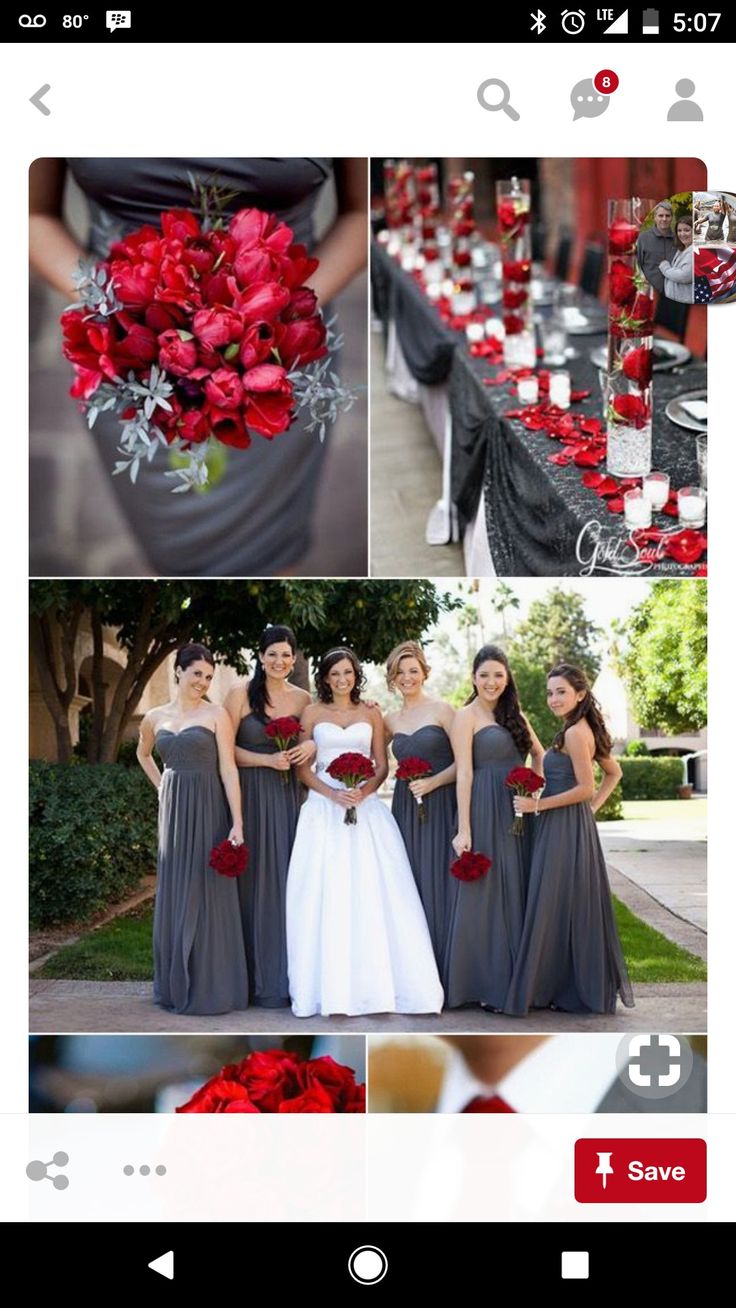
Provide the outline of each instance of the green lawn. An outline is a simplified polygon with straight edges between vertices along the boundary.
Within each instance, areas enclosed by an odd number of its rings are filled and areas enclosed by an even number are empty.
[[[707,800],[702,798],[687,801],[675,800],[623,801],[623,816],[624,820],[683,822],[706,818],[707,810]],[[615,828],[615,823],[611,823],[611,830]]]
[[[153,971],[152,948],[152,929],[153,909],[152,902],[148,901],[104,926],[92,930],[75,943],[64,947],[38,971],[33,974],[34,978],[115,981],[151,981]]]
[[[662,982],[704,981],[707,975],[706,962],[669,941],[664,935],[650,927],[632,913],[629,908],[614,896],[614,907],[620,937],[632,984]]]
[[[92,931],[77,943],[62,948],[34,977],[48,979],[87,979],[105,981],[146,981],[152,979],[152,905],[147,903],[107,925]],[[678,947],[640,920],[624,905],[614,898],[617,921],[632,983],[697,981],[706,979],[706,966],[703,961]]]

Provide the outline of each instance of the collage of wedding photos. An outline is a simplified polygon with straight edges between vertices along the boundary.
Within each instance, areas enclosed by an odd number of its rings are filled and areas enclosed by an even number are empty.
[[[670,293],[682,254],[720,214],[699,160],[83,159],[37,159],[30,168],[29,1103],[32,1113],[628,1113],[705,1111],[707,1057],[707,308]]]

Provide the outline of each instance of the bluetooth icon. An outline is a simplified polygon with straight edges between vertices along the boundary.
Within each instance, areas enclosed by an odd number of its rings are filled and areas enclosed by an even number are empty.
[[[539,8],[536,14],[529,14],[533,21],[532,24],[531,31],[536,31],[539,35],[546,29],[545,20],[546,16]]]

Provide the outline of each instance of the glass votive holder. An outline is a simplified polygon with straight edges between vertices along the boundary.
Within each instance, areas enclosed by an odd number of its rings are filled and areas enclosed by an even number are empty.
[[[624,492],[624,518],[626,526],[633,529],[650,527],[652,520],[652,505],[650,500],[645,496],[642,487],[636,487]]]
[[[501,319],[495,318],[488,318],[485,324],[485,331],[486,337],[495,339],[502,343],[505,337],[505,327]]]
[[[442,287],[436,282],[427,282],[425,285],[425,291],[427,298],[431,301],[439,301],[442,297]]]
[[[537,404],[539,395],[538,379],[534,377],[529,378],[520,378],[517,383],[517,392],[519,401],[523,405]]]
[[[561,316],[556,313],[541,319],[540,330],[541,342],[544,352],[544,361],[547,366],[559,366],[565,363],[567,343],[567,334]]]
[[[644,477],[642,486],[645,497],[649,500],[654,511],[661,511],[667,503],[669,497],[670,481],[669,474],[661,472],[651,472]]]
[[[485,338],[485,329],[482,323],[471,322],[466,325],[465,329],[467,340],[471,343],[479,343]]]
[[[477,306],[475,293],[472,291],[463,290],[459,291],[454,291],[451,298],[451,305],[453,313],[459,317],[473,312]]]
[[[536,343],[534,331],[528,331],[518,334],[515,338],[517,342],[518,356],[518,366],[523,367],[535,367],[537,362],[536,353]]]
[[[569,409],[571,400],[571,390],[570,377],[569,373],[565,371],[551,373],[549,381],[549,399],[551,404],[563,409]]]
[[[678,492],[678,518],[680,526],[684,528],[699,528],[705,525],[707,493],[702,487],[683,487]]]
[[[697,461],[700,483],[702,487],[707,489],[707,434],[704,433],[697,436],[696,441]]]

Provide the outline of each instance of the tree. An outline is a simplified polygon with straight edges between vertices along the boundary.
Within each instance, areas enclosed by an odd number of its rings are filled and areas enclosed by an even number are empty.
[[[633,714],[642,727],[676,733],[700,730],[707,723],[707,616],[707,584],[703,581],[666,579],[654,582],[647,598],[634,609],[627,625],[628,644],[622,659],[622,673],[630,696]]]
[[[247,652],[253,650],[266,623],[286,623],[294,628],[301,650],[309,657],[319,656],[334,645],[351,644],[364,660],[382,661],[401,639],[421,639],[443,611],[454,609],[460,601],[440,592],[428,580],[400,581],[253,580],[237,581],[38,581],[30,584],[31,646],[43,697],[55,725],[59,761],[69,762],[72,751],[70,708],[78,690],[76,645],[85,624],[89,623],[93,645],[91,682],[92,716],[87,752],[88,762],[114,762],[127,725],[153,672],[179,645],[193,639],[209,646],[218,659],[245,673],[248,667]],[[126,660],[108,706],[103,676],[103,629],[113,628]]]
[[[498,582],[491,598],[491,608],[501,616],[503,638],[508,638],[508,632],[506,616],[506,609],[518,610],[520,606],[520,600],[511,587],[505,582]]]
[[[580,594],[554,587],[544,599],[534,601],[530,606],[527,618],[518,625],[508,647],[508,655],[513,668],[519,656],[547,673],[558,662],[565,661],[583,668],[592,683],[600,669],[601,659],[596,647],[603,631],[586,616],[584,599]]]
[[[544,747],[549,746],[560,727],[560,722],[547,707],[547,668],[534,664],[522,654],[515,654],[512,661],[512,667],[522,709]]]

